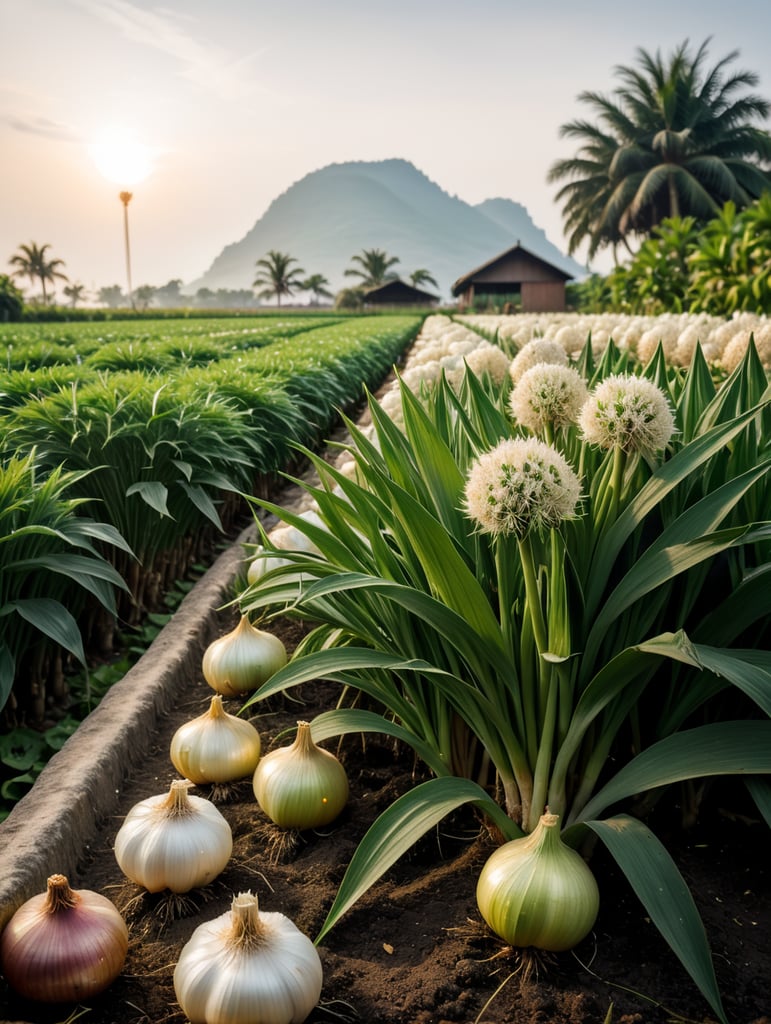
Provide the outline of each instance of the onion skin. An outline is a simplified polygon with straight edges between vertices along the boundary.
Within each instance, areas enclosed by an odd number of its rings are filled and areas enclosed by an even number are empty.
[[[153,894],[168,889],[176,893],[184,893],[209,883],[223,871],[232,854],[232,835],[230,827],[223,815],[209,800],[186,793],[190,782],[176,779],[171,785],[170,792],[142,800],[131,808],[116,836],[114,850],[117,864],[129,879]]]
[[[173,982],[177,1001],[191,1024],[302,1024],[318,1002],[323,982],[323,974],[319,955],[313,943],[284,914],[259,911],[256,898],[249,893],[241,893],[233,899],[231,910],[217,918],[198,926],[182,950],[174,972]]]
[[[479,911],[490,928],[509,945],[522,948],[531,947],[554,952],[570,949],[583,939],[593,927],[599,908],[599,892],[593,874],[581,856],[562,841],[559,832],[559,815],[545,813],[531,835],[504,844],[491,855],[479,876],[476,894]]]
[[[170,759],[179,773],[192,782],[198,784],[231,782],[253,774],[260,757],[261,745],[259,734],[252,724],[226,712],[223,707],[221,694],[215,694],[206,713],[181,726],[174,734],[170,747]]]
[[[15,912],[0,936],[0,965],[9,985],[21,996],[34,1001],[50,1003],[83,1001],[105,990],[119,974],[125,961],[128,947],[128,929],[118,910],[106,897],[90,890],[72,890],[64,875],[51,875],[48,880],[47,892],[33,896]]]
[[[269,752],[258,764],[253,780],[254,795],[265,814],[279,827],[298,830],[322,827],[330,823],[339,815],[347,802],[349,788],[345,770],[337,757],[313,743],[309,722],[299,722],[297,735],[293,745]]]
[[[207,684],[218,693],[231,697],[238,697],[259,687],[287,663],[288,658],[285,646],[277,636],[252,626],[247,616],[243,615],[235,629],[209,644],[204,653],[202,663],[202,671]]]

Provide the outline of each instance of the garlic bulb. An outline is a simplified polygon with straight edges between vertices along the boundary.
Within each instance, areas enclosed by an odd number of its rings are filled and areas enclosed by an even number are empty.
[[[194,783],[223,783],[241,779],[253,773],[259,760],[261,745],[259,734],[253,724],[224,711],[222,695],[216,693],[211,699],[209,709],[202,715],[179,727],[173,736],[170,747],[170,757],[174,766],[180,774]]]
[[[197,927],[182,950],[174,972],[173,981],[177,1001],[191,1024],[302,1024],[317,1004],[323,983],[323,974],[319,955],[310,939],[280,912],[259,912],[257,897],[247,892],[234,897],[230,911]]]
[[[48,877],[47,892],[33,896],[17,909],[0,936],[0,965],[10,986],[24,998],[45,1002],[75,1002],[88,999],[107,988],[121,971],[127,954],[128,932],[124,920],[112,902],[98,893],[88,890],[72,890],[65,875],[56,874]]]
[[[320,554],[319,548],[308,536],[292,524],[284,524],[273,529],[269,535],[270,542],[274,547],[284,550],[294,550],[309,553]],[[300,513],[300,518],[311,525],[327,530],[328,528],[319,515],[312,509],[308,509]]]
[[[264,554],[265,548],[261,545],[256,548],[256,556],[250,563],[247,570],[247,583],[251,585],[255,583],[265,575],[268,571],[281,566],[291,564],[291,560],[270,554]]]
[[[306,829],[326,825],[339,815],[348,800],[348,780],[343,766],[333,754],[317,746],[312,739],[310,723],[299,721],[296,741],[290,746],[278,749],[264,756],[257,766],[253,780],[254,793],[263,811],[276,824],[283,828]]]
[[[187,794],[190,783],[186,780],[174,780],[168,793],[148,798],[134,805],[126,816],[116,836],[114,850],[118,865],[128,878],[153,893],[168,889],[176,893],[185,893],[210,882],[224,869],[232,853],[232,833],[229,825],[219,810],[209,800]]]
[[[235,629],[211,643],[204,652],[202,669],[205,680],[216,691],[227,696],[239,696],[258,687],[287,662],[287,653],[283,642],[276,636],[251,625],[248,618],[244,615]]]
[[[595,922],[599,907],[599,892],[593,874],[581,856],[563,842],[560,835],[558,814],[545,813],[531,835],[505,843],[495,851],[484,865],[477,884],[476,897],[480,913],[492,930],[512,946],[521,947],[531,946],[548,951],[563,951],[571,948],[587,935]]]

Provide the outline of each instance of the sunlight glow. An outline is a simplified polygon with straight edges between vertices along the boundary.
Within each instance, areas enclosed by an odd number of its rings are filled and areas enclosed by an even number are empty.
[[[154,165],[154,153],[150,148],[129,138],[114,135],[88,147],[89,153],[100,173],[109,180],[119,185],[130,186],[141,182],[152,172]]]

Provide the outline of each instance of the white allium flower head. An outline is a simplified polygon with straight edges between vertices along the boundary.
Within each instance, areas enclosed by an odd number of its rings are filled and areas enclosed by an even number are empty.
[[[473,464],[467,477],[465,496],[467,512],[483,532],[496,536],[512,534],[522,540],[532,528],[540,529],[555,527],[564,519],[573,516],[580,494],[580,479],[565,459],[556,449],[535,438],[513,438],[503,440],[494,448],[480,456]]]
[[[524,426],[539,434],[548,423],[557,429],[577,422],[581,409],[588,397],[587,387],[579,373],[573,367],[552,363],[538,363],[522,375],[510,394],[510,409],[516,420]]]
[[[496,345],[483,341],[471,352],[464,357],[469,370],[480,378],[486,373],[497,386],[503,385],[509,371],[510,363],[509,357]]]
[[[539,363],[550,363],[567,365],[568,357],[563,347],[559,343],[539,338],[535,338],[525,344],[515,357],[510,366],[510,373],[512,380],[516,383],[523,374],[533,366]]]
[[[674,431],[675,423],[673,414],[665,394],[649,379],[635,375],[615,374],[607,377],[597,385],[582,409],[579,421],[585,441],[605,449],[620,448],[628,452],[635,451],[652,453],[665,448]]]

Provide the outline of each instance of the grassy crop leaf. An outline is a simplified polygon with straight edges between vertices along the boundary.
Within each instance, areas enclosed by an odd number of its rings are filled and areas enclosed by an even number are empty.
[[[338,736],[370,732],[390,736],[410,746],[433,773],[438,776],[448,775],[449,768],[437,754],[434,748],[396,722],[372,711],[355,708],[341,708],[318,714],[311,723],[311,732],[314,743]]]
[[[709,724],[676,733],[653,744],[624,765],[613,777],[585,806],[579,816],[580,820],[592,819],[618,801],[651,789],[687,779],[724,774],[771,774],[771,721],[737,720]]]
[[[723,1024],[727,1024],[704,928],[689,890],[674,862],[659,840],[644,824],[628,816],[622,815],[602,821],[587,821],[586,825],[601,839],[622,870],[652,920]]]
[[[14,680],[15,672],[15,661],[11,652],[6,644],[0,644],[0,712],[8,700]]]
[[[769,828],[771,828],[771,779],[763,777],[751,777],[746,780],[746,786]]]
[[[167,487],[159,481],[140,481],[129,486],[125,492],[126,498],[138,493],[144,502],[162,516],[169,516],[168,506],[167,508],[168,491]]]
[[[697,471],[706,462],[724,449],[747,425],[759,413],[756,407],[745,412],[728,423],[715,426],[708,433],[698,437],[661,465],[636,495],[606,534],[596,561],[587,593],[587,608],[591,611],[596,608],[622,546],[646,517],[675,487]]]
[[[3,609],[3,615],[13,610],[39,631],[72,653],[84,666],[86,661],[80,632],[76,621],[69,611],[59,602],[50,598],[28,598],[9,602]]]
[[[319,943],[345,912],[416,842],[444,817],[464,804],[472,802],[487,814],[508,838],[518,838],[522,833],[483,789],[471,780],[454,777],[443,777],[424,782],[401,796],[374,822],[359,844],[349,864],[331,908],[315,941]]]
[[[184,490],[191,502],[218,530],[222,530],[222,524],[219,515],[211,498],[204,488],[198,485],[193,485],[181,480],[177,483]]]

